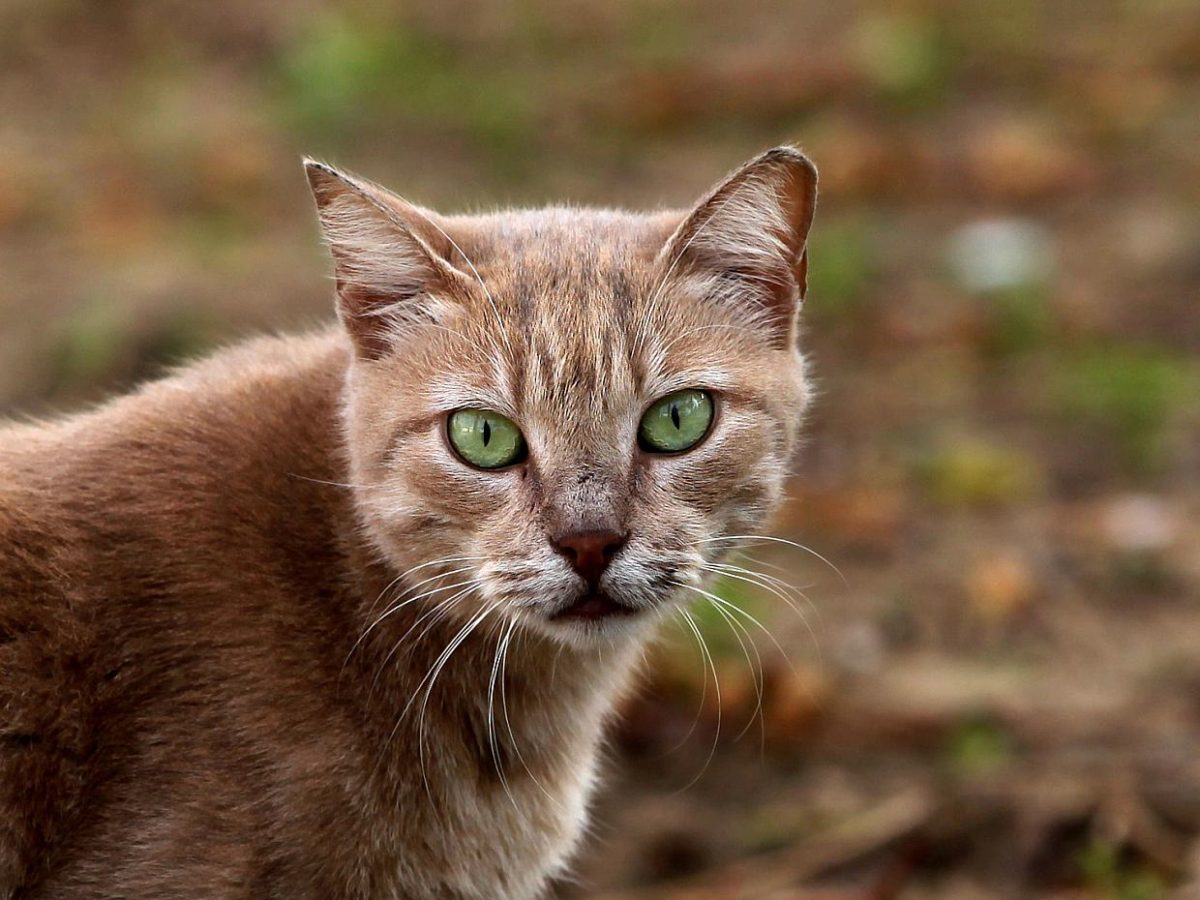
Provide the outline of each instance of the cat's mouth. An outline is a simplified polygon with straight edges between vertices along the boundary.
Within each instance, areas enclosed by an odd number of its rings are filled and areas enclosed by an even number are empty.
[[[625,605],[603,592],[588,592],[567,606],[551,614],[550,619],[556,621],[596,621],[621,616],[633,615],[641,611],[636,608]]]

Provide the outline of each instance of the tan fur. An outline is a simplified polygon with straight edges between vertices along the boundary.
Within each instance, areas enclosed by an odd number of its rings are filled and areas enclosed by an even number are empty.
[[[536,897],[567,861],[584,827],[603,724],[657,621],[692,598],[705,564],[731,548],[718,538],[758,529],[779,496],[807,392],[795,323],[815,187],[811,164],[786,147],[751,161],[686,216],[562,209],[442,218],[317,163],[308,170],[334,260],[342,327],[306,337],[251,341],[87,414],[54,423],[0,429],[0,898],[159,897]],[[550,619],[585,589],[550,541],[577,530],[615,529],[628,538],[600,584],[639,614],[589,623]],[[705,387],[717,396],[718,421],[700,446],[680,456],[650,456],[637,448],[636,423],[651,400],[683,387]],[[490,473],[466,467],[446,446],[445,416],[457,407],[498,409],[522,427],[530,450],[526,463]]]

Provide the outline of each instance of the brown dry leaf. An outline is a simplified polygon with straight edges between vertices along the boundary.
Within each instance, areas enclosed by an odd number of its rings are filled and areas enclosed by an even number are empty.
[[[91,192],[78,207],[75,225],[82,240],[94,253],[104,255],[125,250],[150,240],[160,229],[162,214],[148,193],[145,179],[126,167],[105,168],[91,183]]]
[[[30,214],[34,207],[36,192],[32,175],[19,161],[0,155],[0,230],[18,222]]]
[[[768,737],[774,741],[792,743],[810,734],[828,703],[831,687],[827,679],[818,672],[801,665],[793,667],[781,666],[768,673],[767,689],[764,699],[764,725]]]
[[[897,538],[906,516],[906,496],[898,488],[866,486],[861,487],[807,488],[796,486],[794,494],[775,519],[782,533],[795,533],[804,528],[815,528],[859,544],[884,547],[891,546]]]
[[[995,625],[1008,621],[1028,607],[1034,599],[1036,591],[1036,581],[1031,566],[1023,556],[1014,551],[1007,551],[984,558],[972,566],[966,577],[966,591],[972,608],[979,617],[989,624]]]
[[[839,118],[825,127],[805,136],[804,147],[814,158],[821,160],[822,191],[842,199],[875,196],[919,189],[924,172],[920,171],[912,152],[899,137],[857,121]]]
[[[1014,200],[1034,199],[1088,186],[1093,180],[1093,167],[1084,156],[1045,126],[1031,121],[1009,120],[986,125],[967,136],[967,169],[970,180],[986,195],[997,199]]]
[[[199,159],[202,183],[208,196],[219,198],[234,190],[242,192],[260,190],[272,167],[278,162],[275,149],[263,136],[242,130],[234,142],[214,135],[205,145]]]

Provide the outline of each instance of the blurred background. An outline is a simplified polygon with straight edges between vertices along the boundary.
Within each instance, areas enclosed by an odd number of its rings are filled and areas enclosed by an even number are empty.
[[[711,661],[685,627],[672,630],[617,730],[592,840],[562,898],[1150,898],[1200,895],[1200,71],[1200,5],[1193,0],[762,2],[556,0],[361,2],[4,0],[0,19],[0,415],[75,410],[242,334],[308,327],[329,318],[331,289],[299,160],[305,152],[348,167],[444,211],[556,201],[643,206],[689,203],[730,167],[776,142],[800,143],[821,167],[822,197],[812,245],[806,341],[822,388],[788,503],[773,533],[816,551],[762,541],[716,590],[743,614],[709,604],[695,611]]]

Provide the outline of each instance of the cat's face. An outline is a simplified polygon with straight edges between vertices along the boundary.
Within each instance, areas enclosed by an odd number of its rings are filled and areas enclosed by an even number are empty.
[[[701,597],[715,560],[732,549],[732,536],[755,533],[779,499],[808,390],[795,330],[815,188],[812,166],[795,151],[783,150],[761,156],[726,180],[690,214],[643,215],[558,209],[464,218],[436,217],[376,188],[312,163],[308,169],[337,268],[340,314],[356,346],[346,418],[353,479],[366,527],[399,572],[411,569],[409,594],[452,615],[526,623],[559,639],[577,642],[641,631],[667,610]]]

